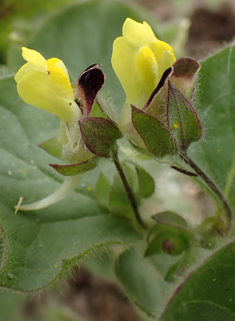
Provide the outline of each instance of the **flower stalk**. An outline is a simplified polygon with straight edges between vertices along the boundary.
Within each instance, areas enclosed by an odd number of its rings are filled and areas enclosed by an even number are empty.
[[[181,159],[195,171],[202,179],[213,192],[220,201],[221,202],[223,207],[226,220],[226,225],[227,223],[226,230],[228,231],[231,227],[231,223],[232,213],[229,205],[227,201],[224,196],[219,189],[209,177],[203,171],[187,154],[186,152],[181,152]]]
[[[112,148],[111,152],[111,156],[117,170],[123,183],[125,189],[129,200],[131,205],[136,219],[138,223],[142,228],[146,229],[146,227],[141,217],[138,209],[138,205],[136,201],[135,197],[132,191],[127,179],[120,162],[118,156],[117,146],[116,145]]]

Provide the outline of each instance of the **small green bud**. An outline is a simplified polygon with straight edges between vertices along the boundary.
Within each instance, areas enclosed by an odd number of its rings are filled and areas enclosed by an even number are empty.
[[[189,248],[192,243],[194,236],[189,227],[186,221],[179,215],[173,212],[167,211],[156,214],[152,217],[157,223],[152,229],[149,233],[148,238],[149,243],[144,256],[149,256],[159,254],[163,252],[172,255],[178,255]]]

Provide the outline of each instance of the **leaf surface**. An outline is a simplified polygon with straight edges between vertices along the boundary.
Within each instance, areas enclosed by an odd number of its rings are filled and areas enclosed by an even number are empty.
[[[100,207],[95,200],[94,192],[97,178],[99,172],[94,170],[90,176],[85,174],[77,189],[63,201],[41,211],[29,212],[19,212],[14,216],[14,207],[21,196],[26,204],[43,198],[57,189],[60,185],[63,178],[47,165],[57,160],[36,145],[40,142],[56,134],[58,123],[56,117],[36,108],[28,106],[20,100],[16,92],[15,81],[11,78],[1,78],[0,83],[1,96],[0,101],[0,153],[1,161],[0,176],[0,224],[2,233],[1,237],[4,248],[1,254],[0,286],[22,291],[34,291],[46,286],[59,277],[82,256],[98,250],[111,244],[131,244],[139,239],[138,235],[130,225],[127,220],[110,215],[106,209]]]

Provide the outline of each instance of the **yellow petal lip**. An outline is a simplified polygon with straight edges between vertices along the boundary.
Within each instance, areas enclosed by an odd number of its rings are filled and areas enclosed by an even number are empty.
[[[68,72],[63,62],[57,58],[51,58],[47,60],[37,51],[22,47],[22,56],[27,62],[18,71],[15,76],[15,80],[17,84],[17,89],[19,94],[23,101],[38,108],[46,110],[51,113],[56,115],[63,121],[68,122],[78,117],[79,112],[76,104],[74,98],[72,87],[69,79]]]
[[[53,79],[46,74],[36,71],[27,74],[18,81],[17,87],[18,93],[23,101],[38,108],[46,110],[51,113],[56,115],[62,120],[67,120],[72,119],[74,115],[76,115],[77,106],[73,99],[73,95],[68,93],[67,90],[60,86],[56,86]]]
[[[137,48],[147,45],[153,42],[156,38],[151,28],[146,22],[142,23],[137,22],[131,19],[132,18],[127,18],[124,23],[122,32],[123,36],[129,44]]]
[[[34,64],[32,65],[40,66],[46,70],[47,68],[47,64],[46,60],[40,53],[35,50],[29,49],[25,47],[22,47],[22,57],[28,62]]]
[[[46,74],[48,72],[47,67],[47,62],[45,58],[38,52],[34,50],[26,48],[27,47],[22,47],[22,54],[23,58],[27,61],[18,71],[15,76],[15,80],[17,83],[21,77],[22,79],[22,77],[30,72],[35,71],[39,71]]]
[[[32,64],[27,62],[19,69],[14,78],[17,84],[19,82],[21,78],[25,76],[27,74],[34,71],[38,71],[47,74],[47,70],[43,68],[40,66],[32,65]]]

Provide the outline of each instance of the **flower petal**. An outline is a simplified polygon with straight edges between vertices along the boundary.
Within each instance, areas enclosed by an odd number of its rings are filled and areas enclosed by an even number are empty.
[[[142,53],[140,51],[139,57],[137,57],[138,51],[134,48],[129,45],[123,37],[118,37],[114,42],[113,46],[112,63],[113,68],[116,74],[119,79],[126,94],[126,99],[128,103],[133,103],[136,107],[141,108],[146,102],[154,88],[152,88],[146,92],[144,82],[140,72],[137,65],[137,59],[140,66]],[[142,73],[147,73],[143,71],[144,67],[142,69]],[[147,68],[149,70],[148,66]]]
[[[58,202],[65,198],[68,195],[73,191],[81,179],[83,174],[79,174],[79,175],[67,177],[57,190],[47,197],[39,201],[29,204],[18,207],[18,210],[27,211],[38,210],[44,208],[45,208]]]
[[[23,101],[29,104],[34,106],[48,111],[58,116],[61,120],[68,121],[72,119],[77,115],[79,109],[74,101],[72,89],[70,84],[68,78],[58,73],[45,74],[38,71],[34,71],[27,74],[20,78],[17,84],[17,89],[19,94]]]
[[[145,22],[141,24],[127,17],[123,25],[123,36],[116,39],[113,44],[112,63],[113,68],[116,74],[119,79],[126,94],[126,104],[132,104],[138,108],[143,108],[148,100],[151,94],[158,84],[165,70],[172,66],[176,59],[172,47],[166,43],[157,39],[154,34],[150,26]]]
[[[68,78],[69,78],[68,72],[67,69],[64,64],[60,59],[56,58],[51,58],[46,61],[47,65],[47,71],[50,73],[58,73],[62,74]]]
[[[139,72],[140,72],[142,85],[141,91],[145,92],[147,96],[150,96],[153,90],[157,85],[158,79],[158,65],[153,52],[149,47],[145,46],[145,47],[140,48],[137,54],[136,61]]]
[[[37,66],[30,63],[27,63],[25,64],[20,68],[16,74],[14,79],[15,79],[16,83],[17,82],[24,76],[29,73],[33,71],[37,71],[47,74],[47,71],[42,68],[41,66]]]
[[[150,26],[145,22],[143,24],[135,21],[129,18],[127,18],[124,23],[123,25],[123,29],[122,34],[125,39],[129,44],[137,49],[141,47],[142,46],[148,45],[153,42],[156,38]]]
[[[47,70],[47,63],[45,58],[38,52],[34,50],[26,48],[27,47],[22,47],[22,55],[24,59],[30,63],[35,64],[33,65],[39,66],[43,68],[45,69],[43,70]]]
[[[173,64],[176,60],[174,53],[174,52],[171,46],[165,42],[158,40],[156,40],[153,45],[153,51],[155,55],[156,59],[158,63],[158,75],[159,81],[162,76],[165,70],[166,70],[173,65]]]

